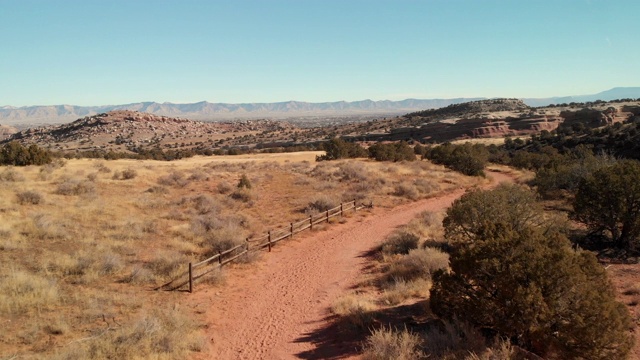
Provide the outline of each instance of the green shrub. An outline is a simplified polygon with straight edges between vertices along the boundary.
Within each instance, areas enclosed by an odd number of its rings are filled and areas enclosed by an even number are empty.
[[[573,217],[586,225],[593,234],[603,235],[613,246],[624,249],[635,250],[640,236],[640,162],[633,160],[623,160],[611,166],[600,169],[582,181],[575,196]]]
[[[322,144],[322,149],[327,153],[324,155],[316,157],[316,161],[334,160],[341,159],[350,158],[367,157],[367,151],[358,144],[346,142],[345,140],[338,138],[334,138],[327,142]]]
[[[243,174],[240,179],[237,186],[238,189],[251,189],[252,187],[252,185],[249,179],[246,175],[247,174]]]
[[[506,223],[515,230],[521,230],[527,227],[542,225],[543,221],[542,208],[533,192],[527,188],[519,185],[502,184],[491,191],[473,190],[466,193],[460,198],[456,200],[447,211],[443,224],[445,228],[445,235],[449,240],[461,242],[473,241],[477,236],[480,230],[485,224],[499,220]]]
[[[414,151],[405,141],[385,144],[379,143],[373,145],[368,149],[369,157],[379,161],[416,161],[416,156]]]
[[[437,164],[442,164],[455,171],[471,176],[484,176],[484,168],[488,162],[489,154],[488,150],[484,145],[467,143],[460,145],[454,145],[446,142],[445,144],[428,149],[425,153],[424,157]]]
[[[569,154],[563,156],[557,155],[544,167],[537,168],[535,178],[529,183],[536,187],[538,192],[546,198],[552,198],[557,197],[565,192],[569,194],[575,194],[581,181],[589,176],[595,171],[604,167],[614,164],[616,160],[606,155],[594,156],[591,150],[582,147],[578,147]]]
[[[7,143],[0,148],[0,165],[26,166],[29,165],[43,165],[52,162],[52,156],[50,151],[43,149],[34,144],[26,147],[16,141],[12,141]]]
[[[450,260],[451,272],[439,271],[434,274],[430,300],[431,309],[437,315],[447,319],[459,317],[478,327],[491,329],[501,336],[511,339],[518,345],[541,356],[553,353],[559,354],[561,358],[624,359],[633,345],[633,338],[629,332],[630,318],[625,306],[615,301],[615,293],[602,268],[591,253],[571,250],[569,241],[561,234],[544,234],[536,228],[526,226],[517,230],[507,223],[485,222],[476,232],[474,242],[453,248]]]
[[[486,341],[480,330],[467,322],[456,318],[443,321],[437,326],[433,326],[427,329],[423,334],[423,347],[427,359],[451,359],[480,360],[472,355],[485,349],[486,345]],[[490,357],[486,360],[516,360],[509,357]]]

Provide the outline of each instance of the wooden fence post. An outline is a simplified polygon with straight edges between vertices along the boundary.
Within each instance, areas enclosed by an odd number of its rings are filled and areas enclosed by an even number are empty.
[[[192,293],[193,287],[193,279],[192,268],[192,264],[190,261],[188,265],[189,281],[189,293]]]
[[[343,215],[343,203],[340,203],[340,214],[342,218]]]
[[[220,250],[218,253],[219,264],[221,265],[222,263],[222,255]]]
[[[310,229],[311,230],[313,230],[313,215],[309,215]]]
[[[271,252],[271,232],[269,229],[268,234],[268,251]]]
[[[294,233],[294,224],[292,223],[290,223],[290,238],[292,238]]]
[[[328,224],[329,220],[329,210],[327,210],[326,213],[326,221]]]

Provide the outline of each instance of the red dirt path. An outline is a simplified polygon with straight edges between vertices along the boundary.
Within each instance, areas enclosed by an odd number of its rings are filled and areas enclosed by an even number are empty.
[[[449,194],[404,205],[391,209],[376,209],[366,218],[351,218],[346,223],[330,225],[325,231],[299,234],[298,239],[286,240],[255,264],[245,268],[227,271],[227,283],[221,288],[209,288],[205,285],[196,286],[196,292],[189,296],[188,304],[193,304],[197,310],[206,311],[207,324],[206,335],[211,344],[206,354],[197,354],[198,359],[335,359],[356,356],[356,349],[349,343],[321,334],[326,327],[326,320],[331,304],[354,285],[367,261],[364,255],[371,250],[396,228],[407,223],[422,211],[438,211],[447,207],[465,192],[463,188]],[[491,173],[495,183],[512,180],[504,174]]]

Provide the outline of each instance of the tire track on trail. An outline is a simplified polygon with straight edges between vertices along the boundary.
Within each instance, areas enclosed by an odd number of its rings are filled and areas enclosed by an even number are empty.
[[[343,224],[335,224],[320,232],[303,233],[274,247],[272,252],[263,256],[261,260],[247,267],[226,271],[228,281],[221,288],[209,288],[200,284],[184,303],[206,306],[206,336],[210,344],[209,352],[194,355],[200,359],[296,359],[298,354],[313,352],[315,345],[310,341],[304,340],[306,335],[322,327],[330,306],[337,297],[347,292],[359,276],[367,261],[363,255],[376,246],[397,227],[406,224],[421,212],[442,210],[463,194],[466,189],[458,189],[448,194],[403,205],[390,209],[376,209],[368,216],[360,220],[353,218]],[[505,181],[513,182],[506,174],[490,173],[494,181],[490,186]]]

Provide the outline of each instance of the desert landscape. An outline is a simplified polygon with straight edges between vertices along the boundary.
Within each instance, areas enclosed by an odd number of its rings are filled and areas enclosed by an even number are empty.
[[[624,248],[595,244],[575,214],[578,178],[618,162],[599,150],[606,145],[610,154],[625,157],[635,140],[640,102],[630,100],[532,109],[513,99],[477,101],[390,119],[388,136],[397,136],[399,122],[429,122],[430,126],[421,126],[427,134],[455,139],[454,143],[435,144],[431,136],[375,142],[352,134],[370,123],[341,125],[337,135],[318,135],[336,126],[303,129],[276,121],[208,123],[121,110],[80,119],[68,124],[31,128],[10,134],[1,145],[4,165],[0,172],[2,184],[2,313],[4,328],[0,341],[3,355],[25,358],[221,358],[228,359],[335,358],[517,358],[564,357],[562,347],[543,348],[487,333],[464,319],[446,320],[430,302],[437,275],[462,246],[451,227],[452,207],[463,195],[498,192],[505,186],[519,186],[523,202],[534,201],[546,225],[597,257],[613,286],[610,300],[626,306],[628,341],[619,333],[614,341],[622,352],[637,337],[638,255],[633,244]],[[308,152],[275,152],[256,147],[256,136],[281,137],[296,131]],[[538,117],[519,133],[514,125],[532,117],[531,113],[555,113],[552,127]],[[245,151],[234,152],[219,139],[235,138]],[[598,146],[599,133],[623,141]],[[185,152],[171,160],[156,160],[158,154],[166,156],[176,149]],[[18,163],[21,159],[43,160],[41,166]],[[186,269],[197,263],[190,285]],[[588,144],[592,152],[578,153],[581,144]],[[495,131],[480,131],[495,121]],[[431,131],[438,126],[447,126],[451,131]],[[598,356],[615,356],[607,350]]]
[[[0,0],[0,38],[4,48],[0,62],[0,360],[168,359],[273,360],[627,360],[640,359],[640,85],[637,18],[640,2],[629,0],[591,1],[365,1],[343,0],[303,1],[254,0],[238,1],[36,1]]]

